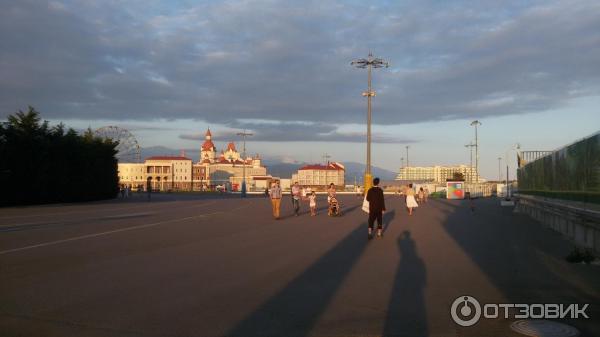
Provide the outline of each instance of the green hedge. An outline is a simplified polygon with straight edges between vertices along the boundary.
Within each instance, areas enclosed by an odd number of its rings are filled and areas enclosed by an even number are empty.
[[[62,123],[51,128],[46,120],[42,122],[38,112],[30,106],[27,113],[20,111],[8,117],[7,122],[0,123],[0,185],[4,191],[0,194],[0,205],[15,205],[60,202],[72,202],[114,198],[118,191],[118,181],[116,153],[116,143],[95,137],[89,129],[83,136],[71,129],[66,130]]]
[[[522,194],[538,196],[567,200],[591,203],[600,204],[600,193],[591,192],[569,191],[550,191],[528,190],[519,190],[519,193]]]
[[[518,169],[518,182],[520,190],[535,191],[549,191],[563,195],[569,196],[575,193],[574,197],[580,198],[580,192],[591,196],[600,192],[600,132],[556,151],[551,154],[531,162]]]

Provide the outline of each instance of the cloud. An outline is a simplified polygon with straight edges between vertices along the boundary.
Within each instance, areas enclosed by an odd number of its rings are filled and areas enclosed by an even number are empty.
[[[314,123],[314,122],[295,121],[287,122],[271,121],[247,122],[233,121],[229,123],[236,129],[212,130],[213,138],[225,141],[241,139],[238,133],[242,130],[252,134],[246,140],[256,142],[276,142],[280,141],[295,142],[335,142],[366,143],[366,132],[355,132],[339,130],[337,126]],[[413,143],[417,142],[416,140],[408,139],[383,133],[377,133],[372,136],[372,143],[381,143],[398,144]],[[202,141],[205,137],[205,133],[186,133],[179,136],[180,139]]]
[[[237,129],[240,119],[277,121],[282,123],[279,128],[258,127],[254,140],[287,140],[359,141],[363,135],[340,132],[336,128],[319,126],[364,123],[366,103],[361,95],[366,85],[366,71],[353,68],[348,63],[354,58],[364,57],[369,50],[391,62],[391,68],[374,70],[373,123],[383,125],[515,114],[542,111],[564,105],[574,98],[600,94],[600,3],[586,1],[554,2],[449,3],[445,4],[418,1],[363,4],[359,3],[307,1],[243,1],[209,2],[187,6],[170,2],[120,1],[87,2],[73,1],[25,1],[0,1],[0,115],[4,117],[31,104],[49,118],[153,120],[158,119],[196,119]],[[375,141],[394,143],[398,138],[386,136]],[[311,123],[310,128],[289,124],[296,121]]]

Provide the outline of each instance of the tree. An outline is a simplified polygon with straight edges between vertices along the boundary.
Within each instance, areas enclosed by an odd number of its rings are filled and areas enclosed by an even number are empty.
[[[115,143],[86,135],[80,136],[72,129],[65,130],[63,123],[50,128],[48,121],[42,121],[39,113],[31,105],[26,112],[20,111],[8,117],[7,122],[0,124],[0,183],[6,191],[0,195],[0,205],[10,205],[40,203],[82,201],[111,198],[115,197],[118,189],[117,165]]]
[[[464,181],[464,174],[460,172],[454,172],[453,174],[453,178],[451,178],[455,181]]]

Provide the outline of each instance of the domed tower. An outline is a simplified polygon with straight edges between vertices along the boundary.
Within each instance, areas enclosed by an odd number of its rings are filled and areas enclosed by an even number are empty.
[[[234,143],[233,142],[229,142],[227,148],[224,152],[225,159],[226,159],[233,162],[240,160],[240,155],[236,148]]]
[[[208,128],[206,133],[205,136],[205,140],[201,148],[200,155],[199,159],[200,163],[212,163],[215,161],[216,149],[215,145],[212,141],[212,135],[210,129]]]

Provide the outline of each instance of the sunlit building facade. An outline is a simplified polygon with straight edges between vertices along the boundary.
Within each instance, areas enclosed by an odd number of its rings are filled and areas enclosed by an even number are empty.
[[[414,166],[404,167],[401,168],[399,173],[396,178],[396,180],[409,181],[420,181],[427,182],[444,183],[448,180],[452,180],[457,173],[461,174],[466,182],[477,182],[477,176],[475,168],[465,165],[459,165],[457,166],[440,166],[418,167]],[[484,181],[480,177],[479,182]]]
[[[325,165],[307,165],[299,169],[296,174],[292,174],[292,183],[297,182],[303,186],[308,186],[323,187],[332,183],[337,186],[345,186],[345,167],[340,163],[336,162],[332,162]]]

